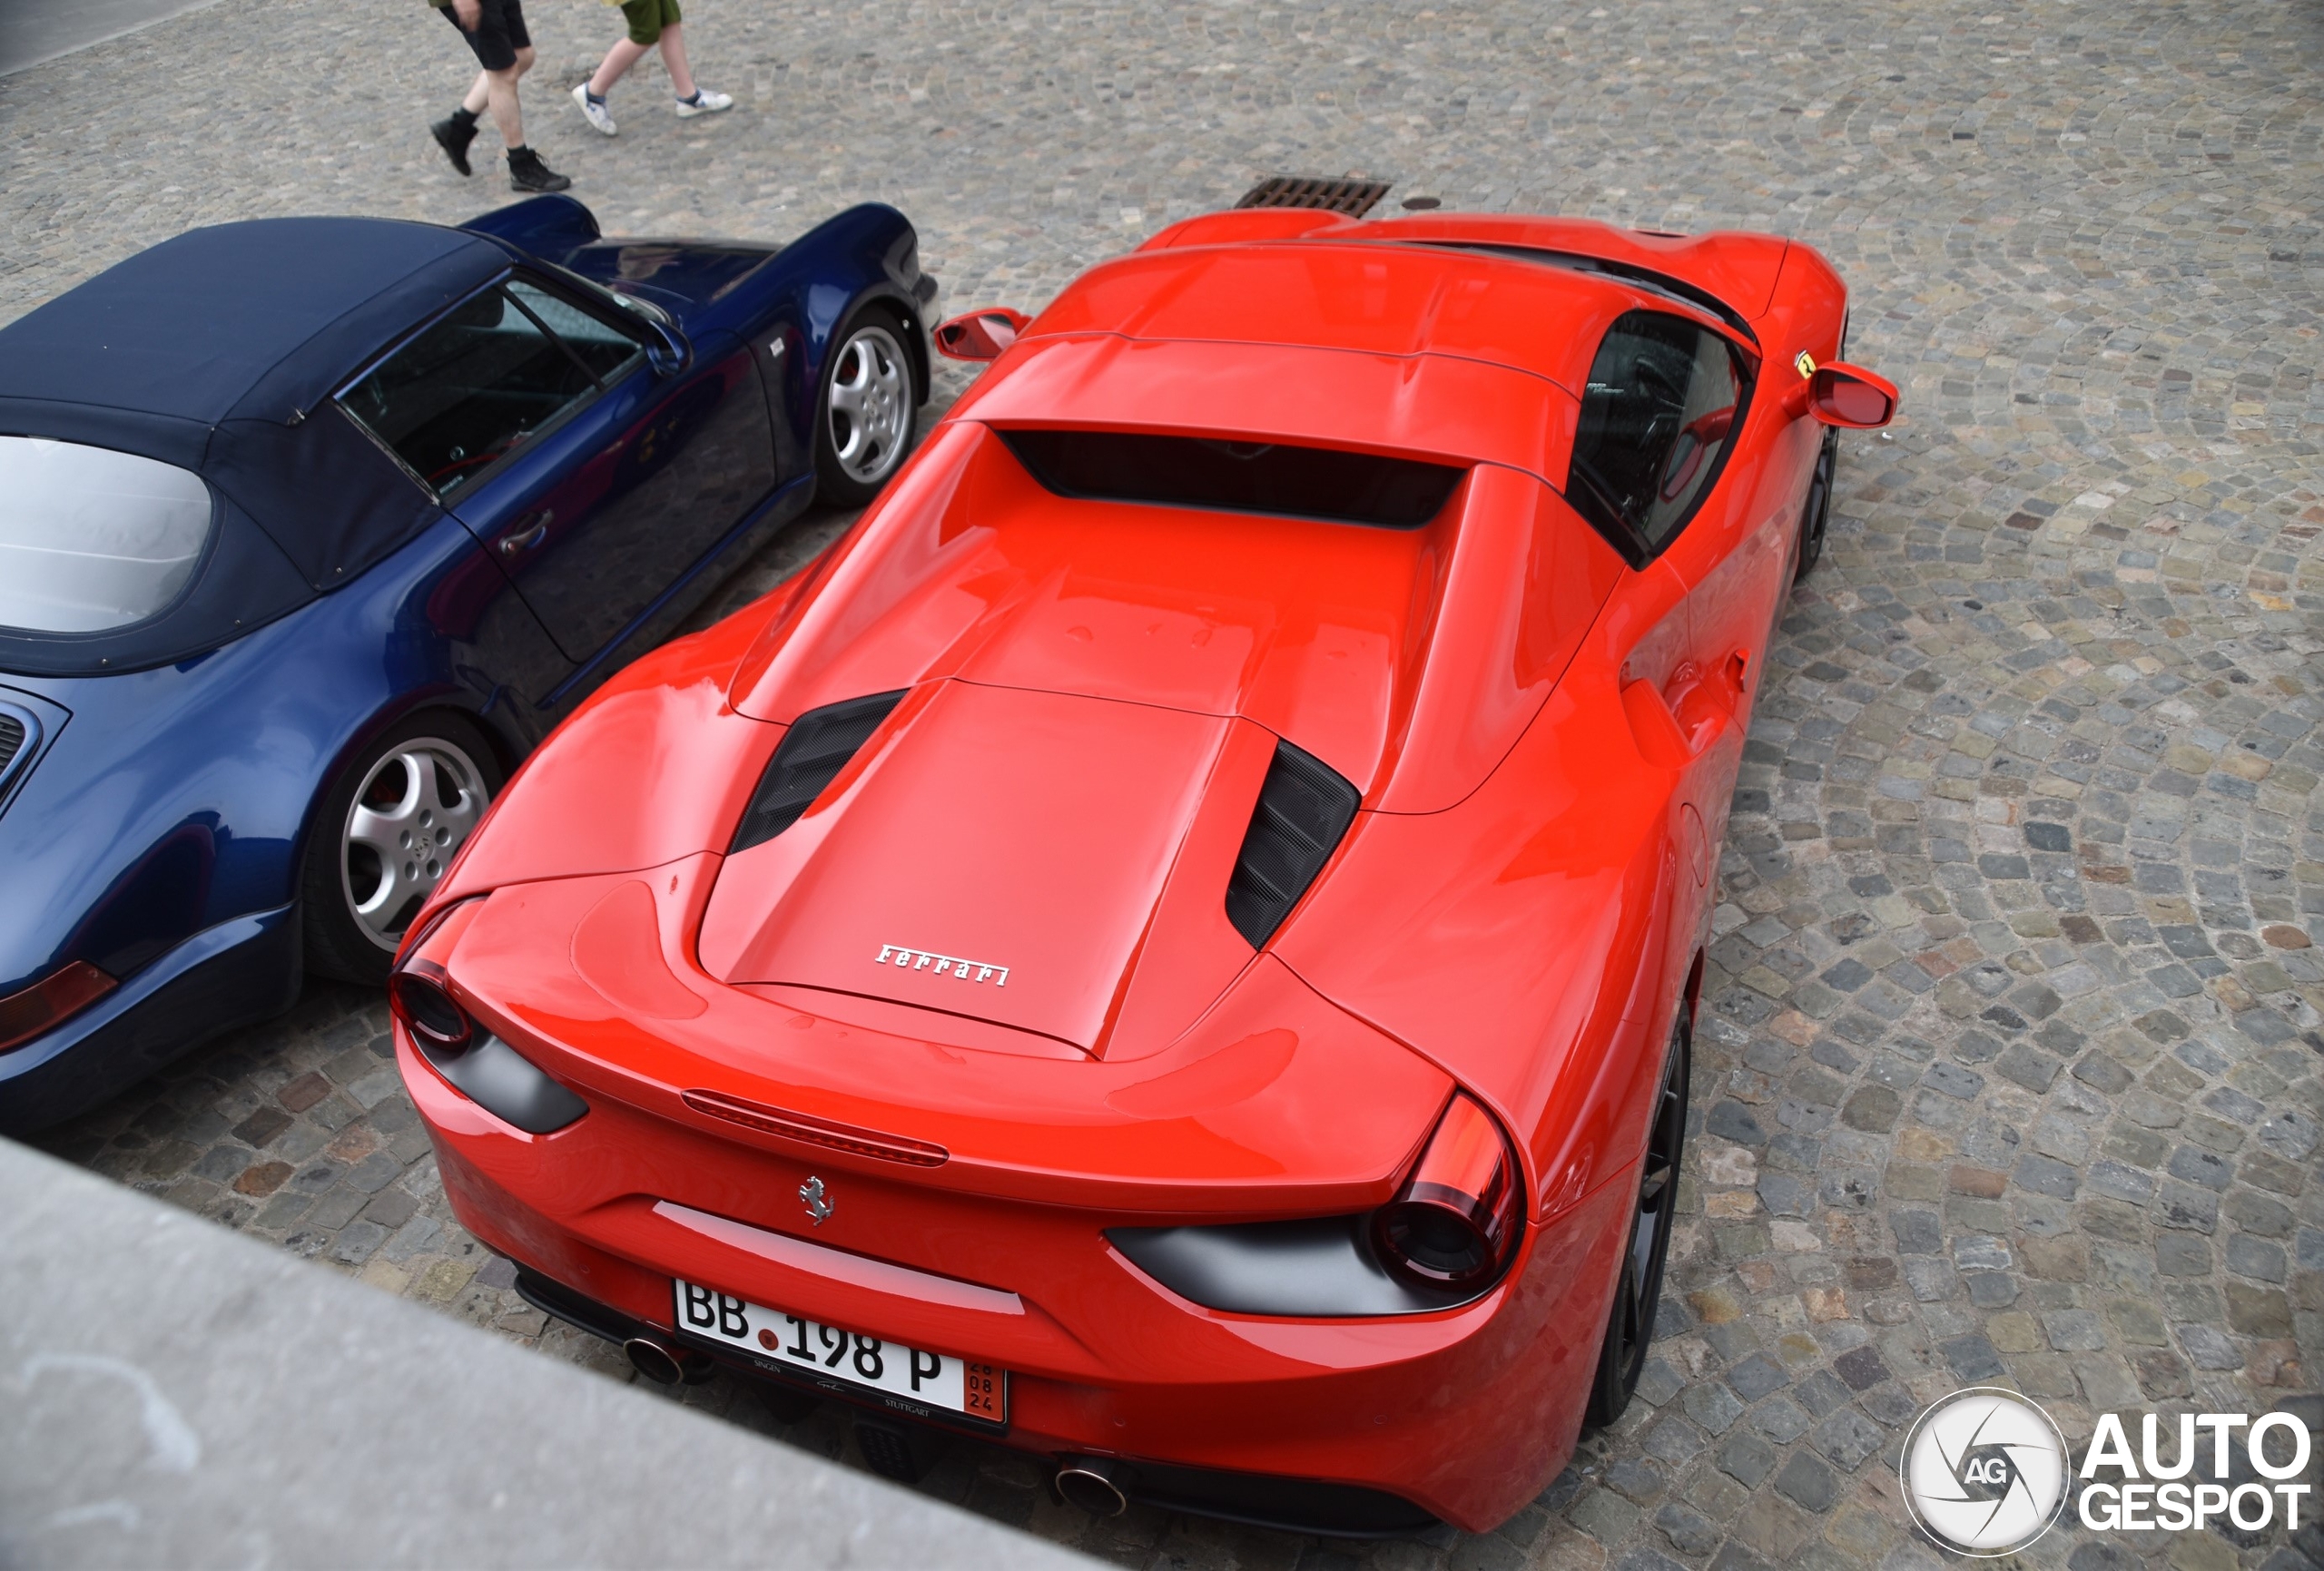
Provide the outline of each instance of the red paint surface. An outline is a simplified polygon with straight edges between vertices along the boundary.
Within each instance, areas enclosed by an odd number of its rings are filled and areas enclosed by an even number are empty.
[[[1768,236],[1653,237],[1576,221],[1433,216],[1361,225],[1315,213],[1238,212],[1190,221],[1077,282],[1028,329],[805,580],[625,672],[563,726],[510,784],[439,898],[479,894],[424,945],[478,1019],[591,1103],[586,1117],[547,1138],[503,1126],[398,1045],[458,1214],[487,1244],[639,1319],[667,1325],[672,1276],[1011,1370],[1010,1444],[1360,1483],[1403,1495],[1466,1527],[1490,1527],[1537,1494],[1569,1455],[1594,1365],[1662,1053],[1707,930],[1716,852],[1819,437],[1795,358],[1836,359],[1846,294],[1821,257]],[[1212,1313],[1161,1290],[1106,1244],[1108,1225],[1344,1214],[1390,1198],[1457,1085],[1510,1130],[1524,1167],[1525,1242],[1508,1278],[1457,1311],[1373,1321],[1299,1321]],[[1561,496],[1582,380],[1606,324],[1639,306],[1709,318],[1616,280],[1431,244],[1444,241],[1580,251],[1688,278],[1751,319],[1760,379],[1719,485],[1661,559],[1633,572]],[[996,434],[1012,426],[1108,427],[1344,447],[1454,464],[1468,471],[1438,518],[1416,531],[1059,498],[1024,472]],[[1320,879],[1259,955],[1224,919],[1225,886],[1278,737],[1320,758],[1358,787],[1364,806]],[[734,826],[784,727],[820,704],[900,688],[910,693],[813,806],[783,835],[729,858]],[[945,1154],[920,1167],[704,1114],[688,1091]],[[837,1203],[820,1229],[792,1197],[812,1173]]]

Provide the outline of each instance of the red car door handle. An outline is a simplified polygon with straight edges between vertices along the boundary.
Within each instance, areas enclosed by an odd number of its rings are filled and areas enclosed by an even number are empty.
[[[1675,673],[1674,692],[1667,695],[1649,682],[1637,679],[1624,684],[1620,692],[1626,714],[1644,758],[1666,767],[1681,767],[1702,754],[1733,722],[1747,686],[1749,665],[1748,651],[1735,651],[1710,673],[1687,664]]]

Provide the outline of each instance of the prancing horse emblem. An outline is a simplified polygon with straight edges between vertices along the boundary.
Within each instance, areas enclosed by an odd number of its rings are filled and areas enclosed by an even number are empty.
[[[826,1197],[826,1188],[820,1176],[811,1176],[797,1192],[815,1226],[819,1227],[832,1214],[835,1208],[833,1203]]]

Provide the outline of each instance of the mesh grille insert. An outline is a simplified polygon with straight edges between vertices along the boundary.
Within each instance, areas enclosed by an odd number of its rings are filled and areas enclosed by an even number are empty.
[[[831,782],[905,694],[901,690],[838,702],[803,714],[793,722],[770,761],[730,847],[730,855],[772,839],[792,825]]]
[[[5,778],[22,746],[25,736],[25,729],[22,722],[11,715],[0,712],[0,778]]]
[[[1389,182],[1347,178],[1275,176],[1265,180],[1246,192],[1236,204],[1237,208],[1289,208],[1325,210],[1361,219],[1392,189]]]
[[[1361,795],[1352,784],[1319,761],[1285,741],[1279,741],[1227,889],[1225,908],[1229,921],[1256,948],[1263,947],[1322,869],[1354,819]]]

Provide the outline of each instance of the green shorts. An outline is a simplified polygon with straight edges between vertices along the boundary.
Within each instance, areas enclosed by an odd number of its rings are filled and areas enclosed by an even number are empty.
[[[623,0],[620,8],[627,23],[629,40],[642,46],[650,46],[657,43],[664,27],[679,24],[683,20],[678,0]]]

